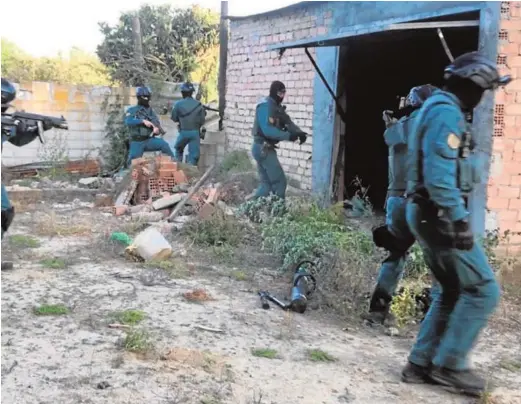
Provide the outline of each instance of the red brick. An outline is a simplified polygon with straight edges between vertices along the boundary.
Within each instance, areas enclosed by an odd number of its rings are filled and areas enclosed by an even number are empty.
[[[508,88],[508,92],[520,91],[521,89],[521,78],[515,78],[509,83]],[[517,113],[518,116],[521,113]],[[521,105],[518,106],[521,107]]]
[[[500,29],[511,30],[516,31],[514,30],[519,30],[519,21],[513,20],[501,20],[500,23]]]
[[[499,219],[502,221],[516,221],[518,216],[518,211],[516,210],[503,210],[499,212]]]
[[[511,43],[513,44],[509,44],[509,46],[514,48],[512,54],[515,54],[516,56],[510,55],[508,56],[507,61],[507,66],[512,68],[515,67],[521,67],[521,56],[518,56],[519,54],[519,44],[517,44]]]
[[[521,199],[517,198],[518,199],[511,199],[509,200],[508,209],[512,211],[519,212],[521,209]]]
[[[159,177],[163,179],[166,178],[170,177],[174,177],[174,174],[176,171],[172,169],[160,168],[159,171]]]
[[[521,174],[515,174],[511,176],[510,183],[512,185],[521,185]]]
[[[501,44],[499,47],[499,53],[508,55],[507,65],[511,67],[517,66],[515,64],[511,64],[511,59],[510,55],[513,55],[514,57],[518,55],[519,45],[520,44],[510,42],[510,43]]]
[[[487,203],[487,207],[492,210],[496,210],[495,211],[503,209],[507,209],[509,204],[509,200],[504,198],[494,197],[488,199]]]
[[[188,179],[185,173],[181,170],[178,170],[174,172],[174,179],[177,184],[184,184],[188,182]]]
[[[509,186],[500,186],[499,189],[499,198],[519,198],[520,194],[520,189],[519,187]]]

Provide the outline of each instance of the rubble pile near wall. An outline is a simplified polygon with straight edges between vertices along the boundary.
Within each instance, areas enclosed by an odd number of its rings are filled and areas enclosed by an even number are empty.
[[[153,158],[139,158],[132,161],[130,177],[125,185],[116,197],[111,210],[115,216],[130,215],[132,220],[150,222],[155,222],[167,219],[175,208],[188,194],[194,182],[193,173],[188,173],[187,169],[167,156],[160,156]],[[221,192],[220,184],[209,184],[198,189],[185,204],[182,209],[183,215],[196,215],[203,218],[211,216],[216,210]],[[100,196],[99,206],[106,205],[106,200]]]

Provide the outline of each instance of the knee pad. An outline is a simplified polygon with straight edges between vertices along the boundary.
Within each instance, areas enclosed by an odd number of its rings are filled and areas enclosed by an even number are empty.
[[[14,207],[11,206],[10,208],[4,209],[1,210],[1,227],[3,232],[6,232],[10,226],[14,218],[15,214],[15,212]]]

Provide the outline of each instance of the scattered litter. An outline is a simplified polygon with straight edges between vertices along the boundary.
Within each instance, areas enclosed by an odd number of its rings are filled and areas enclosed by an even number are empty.
[[[101,389],[101,390],[111,387],[111,385],[106,381],[102,381],[97,384],[97,389]]]
[[[82,178],[78,181],[80,185],[87,186],[85,187],[92,188],[99,188],[102,184],[102,179],[101,181],[99,177],[89,177],[85,178]]]
[[[137,235],[132,244],[132,246],[140,257],[142,257],[145,261],[158,260],[164,260],[170,257],[172,253],[172,247],[156,227],[149,227]]]
[[[119,324],[115,323],[113,324],[109,324],[108,326],[109,328],[120,329],[128,329],[132,327],[129,325],[123,324]]]
[[[194,328],[205,331],[216,333],[224,333],[225,331],[220,329],[212,328],[201,325],[195,325]]]
[[[129,235],[123,232],[113,232],[111,235],[110,240],[117,241],[124,245],[124,246],[128,246],[132,244],[132,240]]]

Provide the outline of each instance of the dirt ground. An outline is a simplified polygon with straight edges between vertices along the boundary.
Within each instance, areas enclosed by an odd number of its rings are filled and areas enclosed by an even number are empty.
[[[107,240],[113,229],[123,229],[122,220],[101,212],[87,203],[76,202],[69,204],[42,203],[34,210],[18,214],[3,246],[3,258],[14,258],[16,270],[2,273],[2,398],[4,403],[31,404],[127,403],[246,404],[397,403],[521,403],[521,332],[493,325],[487,329],[472,357],[473,364],[489,377],[492,385],[498,386],[488,400],[479,401],[445,392],[438,387],[405,385],[399,381],[399,374],[414,339],[388,336],[381,330],[369,328],[361,324],[344,324],[324,310],[311,310],[302,315],[286,313],[274,307],[264,311],[255,292],[260,288],[279,290],[285,286],[273,267],[226,267],[193,261],[187,253],[187,241],[174,234],[175,266],[159,269],[128,261]],[[116,322],[114,313],[132,309],[142,311],[145,318],[134,328],[110,328]],[[206,301],[190,301],[184,293],[203,288],[209,295]],[[42,305],[63,304],[63,315],[42,315]],[[131,346],[139,348],[137,353],[129,352]]]

